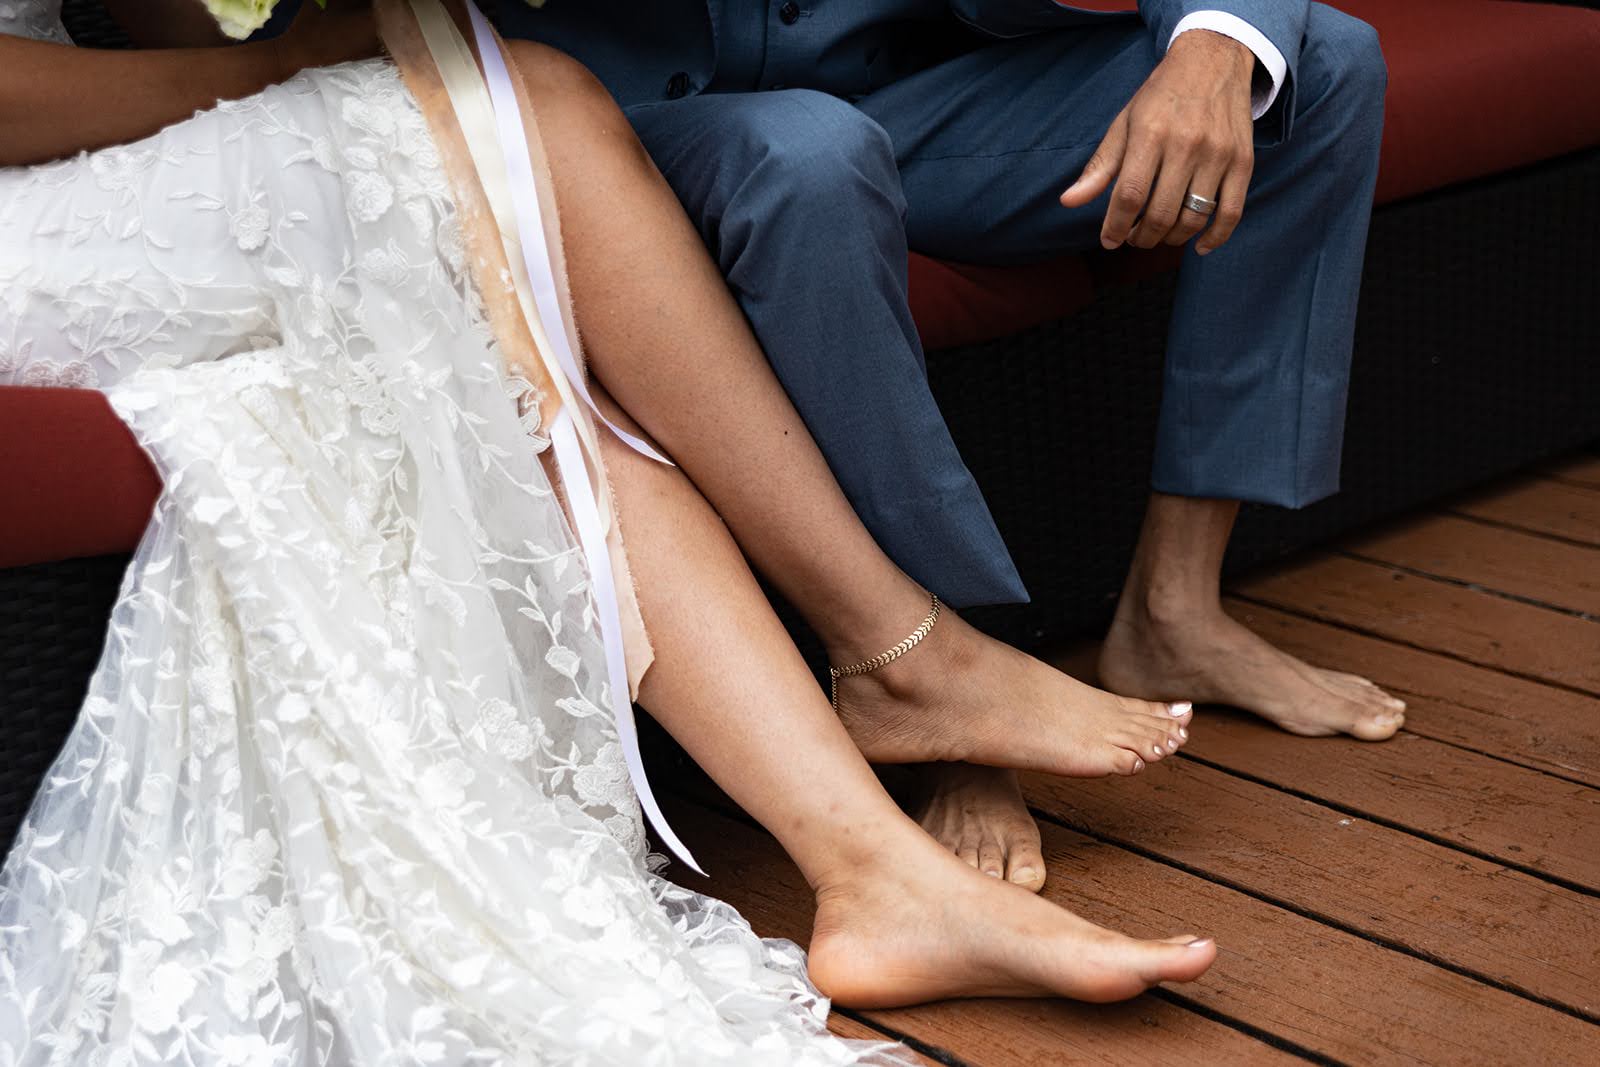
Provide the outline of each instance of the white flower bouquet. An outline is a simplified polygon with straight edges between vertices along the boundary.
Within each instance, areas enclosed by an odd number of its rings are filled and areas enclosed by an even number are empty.
[[[269,20],[280,0],[203,0],[204,5],[226,35],[235,39],[244,39],[261,27]],[[326,6],[325,0],[315,0],[321,6]]]

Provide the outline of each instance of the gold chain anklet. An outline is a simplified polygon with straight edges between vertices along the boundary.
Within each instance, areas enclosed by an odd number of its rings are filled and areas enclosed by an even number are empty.
[[[920,625],[903,641],[873,658],[844,668],[829,667],[830,679],[830,699],[833,707],[837,712],[838,704],[837,696],[838,682],[841,678],[869,673],[875,671],[904,656],[925,639],[932,630],[939,618],[942,606],[937,594],[931,594],[931,610]]]

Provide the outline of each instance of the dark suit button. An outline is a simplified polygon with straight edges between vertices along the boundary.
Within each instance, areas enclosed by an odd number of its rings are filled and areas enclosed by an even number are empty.
[[[800,16],[800,7],[792,0],[787,0],[779,9],[779,18],[785,25],[792,25],[797,22]]]
[[[680,71],[672,75],[668,80],[665,91],[668,99],[680,99],[688,93],[690,86],[690,80],[687,73]]]

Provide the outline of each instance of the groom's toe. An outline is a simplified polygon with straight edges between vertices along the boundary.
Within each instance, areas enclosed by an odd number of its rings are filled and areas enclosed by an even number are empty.
[[[1008,851],[1005,878],[1011,883],[1035,892],[1041,890],[1045,882],[1045,869],[1037,826],[1030,825],[1016,828],[1008,843]]]
[[[986,835],[979,848],[978,857],[978,869],[986,875],[997,878],[1003,877],[1005,869],[1005,847],[999,838],[991,834]]]

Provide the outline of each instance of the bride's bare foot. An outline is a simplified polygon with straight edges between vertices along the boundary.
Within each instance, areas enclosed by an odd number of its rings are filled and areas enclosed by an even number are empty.
[[[925,640],[907,655],[876,671],[839,680],[839,717],[868,761],[876,763],[964,762],[1081,777],[1132,774],[1169,755],[1184,743],[1192,713],[1191,704],[1154,702],[1115,696],[1087,685],[977,631],[947,609]]]
[[[1099,663],[1100,681],[1114,690],[1153,699],[1179,694],[1198,702],[1228,705],[1250,711],[1297,735],[1314,736],[1346,734],[1368,741],[1386,740],[1404,725],[1405,703],[1360,676],[1314,667],[1274,647],[1217,608],[1162,618],[1162,611],[1129,605],[1125,597],[1102,649]]]
[[[1025,803],[1015,771],[964,764],[938,764],[927,767],[922,776],[928,793],[917,818],[921,826],[938,842],[964,862],[991,877],[1000,878],[1037,893],[1045,883],[1040,832]]]
[[[839,1005],[858,1008],[887,1008],[956,997],[995,996],[1061,996],[1097,1003],[1129,998],[1162,981],[1194,981],[1212,964],[1217,950],[1213,941],[1185,935],[1161,941],[1142,941],[1099,927],[1014,885],[980,874],[925,837],[914,855],[899,855],[870,869],[858,869],[845,883],[821,886],[809,958],[810,978]]]

